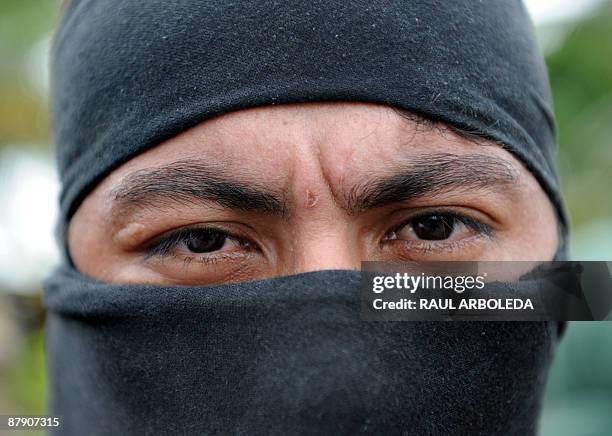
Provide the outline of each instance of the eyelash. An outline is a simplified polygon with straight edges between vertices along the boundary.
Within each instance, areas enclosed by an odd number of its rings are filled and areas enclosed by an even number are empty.
[[[388,233],[397,231],[409,224],[413,221],[422,218],[435,215],[448,217],[460,222],[472,230],[490,237],[493,236],[493,231],[490,226],[476,219],[466,215],[460,214],[454,211],[445,209],[441,209],[437,210],[428,210],[411,216],[392,228]]]
[[[251,248],[253,244],[246,242],[243,238],[229,232],[225,229],[210,226],[208,227],[193,227],[180,229],[159,238],[146,248],[145,259],[150,259],[155,257],[162,258],[167,257],[182,260],[187,265],[193,261],[196,261],[201,263],[212,264],[216,263],[224,258],[230,258],[231,256],[227,254],[221,254],[194,256],[190,257],[177,255],[173,250],[182,242],[189,240],[191,238],[201,236],[207,233],[216,232],[224,234],[228,239],[232,239],[242,246]]]
[[[412,222],[421,218],[435,215],[448,217],[458,221],[477,234],[476,237],[485,237],[490,238],[494,237],[494,232],[492,227],[476,219],[449,209],[438,209],[432,210],[430,209],[411,216],[389,230],[385,235],[397,232]],[[427,253],[435,249],[451,252],[463,247],[468,244],[474,242],[472,239],[460,241],[450,242],[430,240],[424,240],[419,242],[400,240],[394,240],[383,238],[382,243],[400,244],[406,246],[413,250],[423,253]]]

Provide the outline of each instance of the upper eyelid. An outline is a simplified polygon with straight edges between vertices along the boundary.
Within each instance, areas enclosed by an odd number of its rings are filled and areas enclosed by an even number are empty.
[[[174,247],[176,243],[180,241],[181,237],[185,237],[191,233],[200,232],[217,232],[225,234],[228,238],[235,239],[240,239],[240,237],[232,234],[228,231],[211,226],[207,227],[188,227],[179,229],[163,234],[147,245],[144,250],[146,253],[146,259],[156,255],[167,254],[170,248]]]
[[[406,226],[412,221],[416,219],[434,215],[448,215],[458,219],[465,225],[487,236],[492,237],[494,233],[494,231],[492,227],[478,219],[448,208],[431,208],[433,209],[428,209],[417,212],[401,221],[401,223],[393,227],[390,231],[396,231]]]

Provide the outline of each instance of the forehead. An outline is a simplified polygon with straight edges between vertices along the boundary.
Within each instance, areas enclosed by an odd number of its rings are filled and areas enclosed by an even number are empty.
[[[238,175],[247,174],[249,179],[254,175],[263,180],[276,181],[286,186],[297,180],[322,179],[334,186],[355,182],[367,175],[390,173],[394,167],[407,166],[416,158],[422,161],[428,154],[450,153],[458,156],[479,154],[502,159],[516,169],[518,175],[527,174],[520,163],[508,152],[500,147],[483,141],[478,142],[461,137],[443,125],[437,125],[412,117],[407,117],[389,106],[365,103],[330,102],[265,106],[230,113],[204,122],[136,157],[114,171],[105,184],[110,187],[128,175],[138,170],[162,166],[167,163],[192,159],[206,159],[210,164],[222,166],[225,171]]]

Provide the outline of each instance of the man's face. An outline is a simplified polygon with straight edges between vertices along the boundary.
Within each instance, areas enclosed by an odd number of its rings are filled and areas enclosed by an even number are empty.
[[[106,282],[194,285],[242,281],[323,269],[359,269],[361,260],[396,261],[476,260],[551,260],[557,247],[555,215],[550,202],[533,176],[508,152],[489,142],[468,140],[443,127],[434,127],[407,119],[388,106],[362,103],[310,103],[262,107],[234,112],[203,123],[134,158],[111,173],[83,202],[69,225],[69,248],[75,265],[83,273]]]

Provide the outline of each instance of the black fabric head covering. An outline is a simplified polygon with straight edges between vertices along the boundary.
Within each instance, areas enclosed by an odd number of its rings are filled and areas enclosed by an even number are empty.
[[[323,271],[232,285],[185,287],[108,284],[81,275],[68,260],[45,283],[47,361],[50,374],[50,413],[64,417],[58,435],[283,434],[534,435],[546,378],[558,336],[556,322],[485,323],[443,323],[365,322],[360,319],[358,271]],[[112,170],[145,150],[211,117],[243,108],[279,103],[340,100],[385,103],[486,136],[510,151],[535,175],[555,206],[564,232],[566,222],[553,162],[555,137],[546,72],[534,41],[532,27],[521,3],[514,0],[312,1],[72,0],[66,7],[53,45],[53,112],[58,162],[62,185],[60,232],[88,192]]]
[[[51,412],[64,418],[58,435],[301,435],[532,436],[536,434],[543,390],[558,336],[556,322],[366,322],[360,318],[359,271],[321,271],[260,281],[208,287],[170,287],[109,285],[79,276],[74,270],[64,270],[48,281],[46,302],[51,311],[47,324],[47,345],[50,374]]]
[[[540,182],[556,209],[564,233],[566,218],[554,166],[555,132],[546,70],[534,40],[532,25],[520,1],[427,0],[283,1],[107,0],[72,0],[68,5],[56,35],[53,50],[53,111],[58,164],[62,184],[60,233],[84,197],[111,170],[141,152],[205,120],[227,112],[255,106],[295,102],[343,100],[390,104],[477,133],[500,143],[522,161]]]

